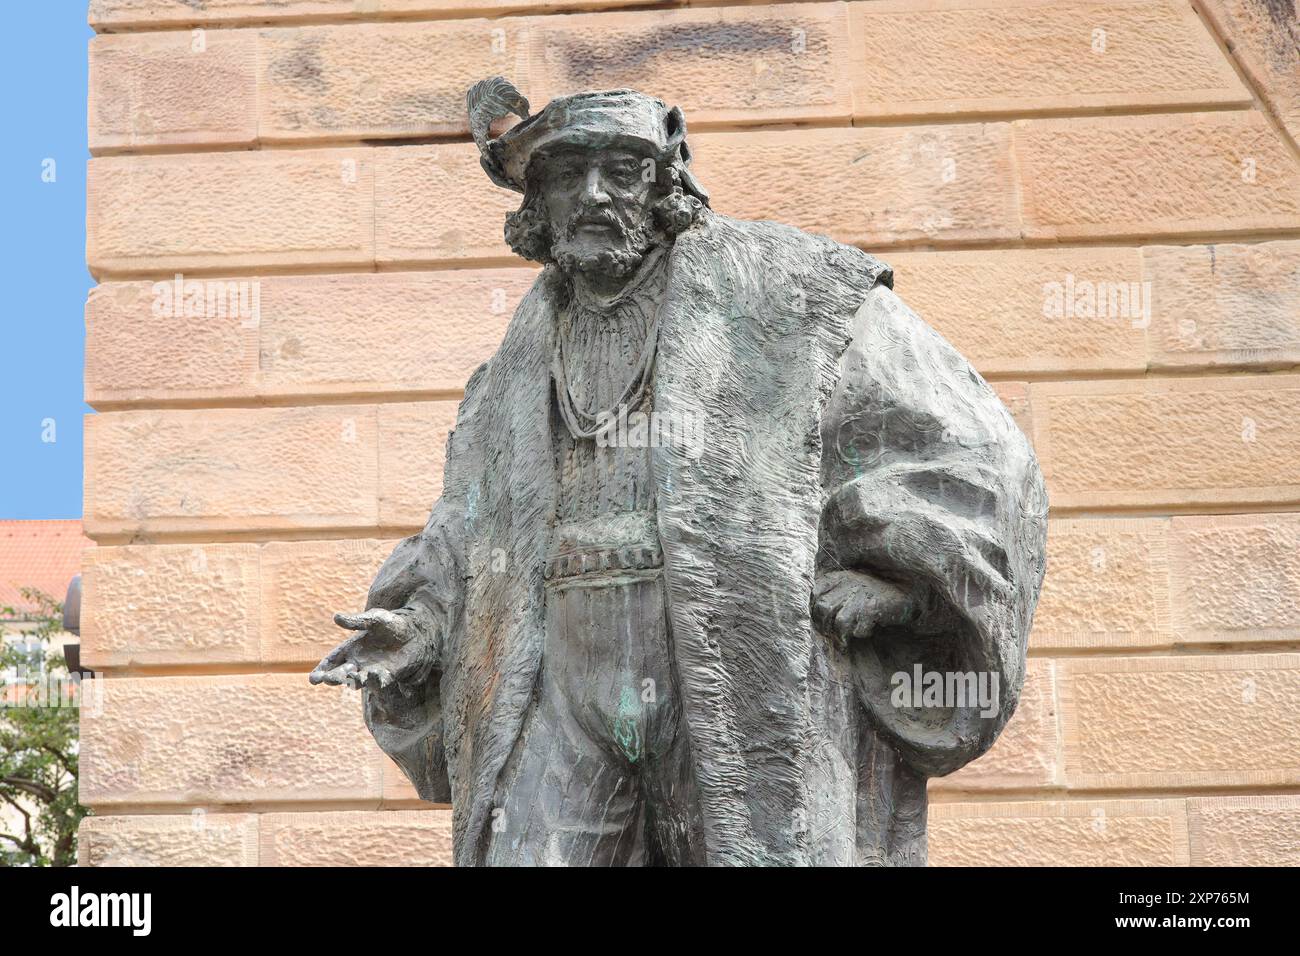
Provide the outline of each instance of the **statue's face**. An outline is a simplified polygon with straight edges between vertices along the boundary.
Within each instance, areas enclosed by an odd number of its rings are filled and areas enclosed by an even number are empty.
[[[620,275],[636,264],[652,243],[653,180],[644,175],[645,159],[632,151],[569,149],[545,158],[541,182],[542,196],[553,239],[552,254],[558,263],[583,271],[601,271]]]

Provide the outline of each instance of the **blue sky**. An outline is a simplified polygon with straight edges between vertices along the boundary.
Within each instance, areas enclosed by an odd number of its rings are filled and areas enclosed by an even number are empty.
[[[0,88],[3,92],[5,145],[0,152],[0,189],[6,221],[0,231],[3,295],[0,299],[0,372],[4,379],[0,404],[0,518],[80,518],[82,509],[83,404],[84,302],[93,281],[85,266],[86,88],[88,29],[85,0],[41,0],[7,4],[4,30],[0,32]],[[47,160],[53,160],[53,182],[42,181],[49,176]]]

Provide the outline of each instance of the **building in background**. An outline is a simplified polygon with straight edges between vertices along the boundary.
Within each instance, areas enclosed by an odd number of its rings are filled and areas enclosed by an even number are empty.
[[[23,706],[33,683],[44,678],[44,661],[52,656],[68,652],[77,645],[77,636],[66,631],[38,635],[46,621],[50,609],[30,593],[34,590],[57,603],[63,603],[71,582],[79,575],[83,549],[94,545],[82,532],[82,523],[77,520],[0,520],[0,639],[7,648],[21,652],[29,665],[0,667],[0,706]],[[24,826],[20,810],[0,801],[0,833],[23,833]],[[67,692],[68,684],[54,685]],[[36,808],[29,804],[25,810],[34,813]]]
[[[63,602],[73,579],[80,573],[83,549],[95,543],[84,536],[80,520],[0,520],[0,635],[8,646],[20,645],[31,651],[46,654],[62,653],[66,644],[78,640],[75,635],[63,631],[36,647],[29,636],[36,629],[41,611],[40,605],[23,592],[28,589],[35,589],[57,602]],[[2,675],[12,680],[15,674]]]

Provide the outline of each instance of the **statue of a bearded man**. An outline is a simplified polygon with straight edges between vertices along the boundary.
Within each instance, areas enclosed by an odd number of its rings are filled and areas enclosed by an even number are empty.
[[[926,782],[985,753],[1014,710],[1023,681],[1027,640],[1044,570],[1047,495],[1033,451],[985,380],[891,291],[891,270],[867,253],[778,223],[738,221],[717,213],[692,173],[683,112],[635,91],[586,92],[554,100],[535,116],[513,85],[494,77],[469,91],[470,125],[491,180],[524,195],[505,230],[514,251],[546,266],[517,310],[496,354],[470,377],[447,450],[443,492],[422,532],[403,541],[377,574],[364,612],[335,618],[357,633],[322,660],[311,681],[361,687],[368,728],[428,801],[451,802],[457,865],[923,864],[926,856]],[[489,125],[513,111],[523,120],[493,139]]]

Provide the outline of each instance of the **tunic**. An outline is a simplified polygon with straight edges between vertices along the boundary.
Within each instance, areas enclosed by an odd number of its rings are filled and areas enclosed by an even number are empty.
[[[594,421],[620,421],[653,411],[654,324],[666,281],[666,257],[655,252],[617,299],[591,302],[576,295],[558,318],[554,361],[552,430],[558,489],[555,520],[544,573],[546,581],[545,640],[538,698],[507,769],[502,827],[491,841],[489,860],[496,864],[549,865],[615,865],[694,862],[700,844],[686,735],[684,731],[667,614],[648,430],[578,434]]]

